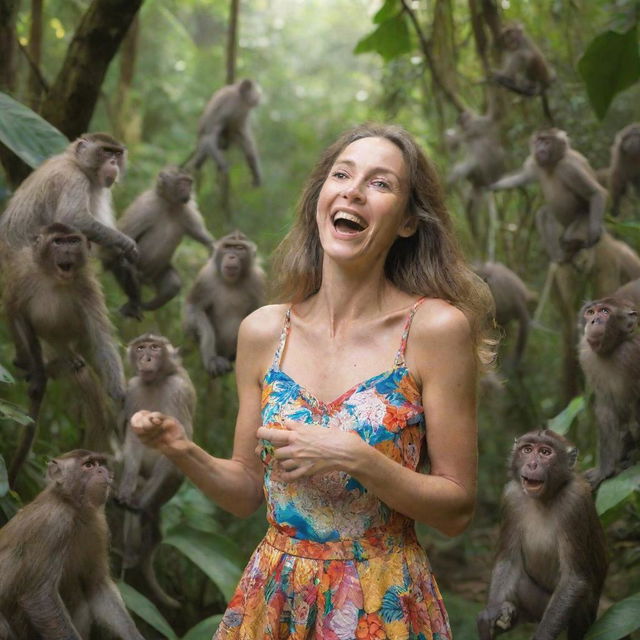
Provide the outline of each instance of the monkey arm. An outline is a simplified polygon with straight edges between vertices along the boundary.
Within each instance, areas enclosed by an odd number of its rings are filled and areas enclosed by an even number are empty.
[[[137,629],[131,617],[127,611],[124,603],[116,586],[108,575],[107,567],[104,579],[93,587],[89,594],[89,605],[92,613],[97,622],[113,632],[116,637],[125,640],[145,640]]]
[[[100,376],[110,397],[118,404],[123,403],[125,392],[125,381],[122,363],[114,341],[106,309],[102,302],[99,309],[97,301],[90,310],[90,314],[87,322],[91,352],[90,357],[93,368]]]
[[[194,290],[185,304],[185,331],[195,337],[198,343],[202,361],[205,368],[210,372],[211,364],[215,359],[217,355],[216,334],[212,323],[205,309],[205,300],[201,300],[197,302],[199,295],[206,296],[206,294],[196,281]]]
[[[201,214],[194,203],[184,208],[184,214],[183,221],[185,232],[192,238],[207,247],[211,252],[213,248],[214,239],[207,230]]]
[[[537,181],[537,176],[533,158],[530,156],[525,162],[522,168],[519,172],[513,173],[506,176],[488,186],[488,189],[494,191],[511,189],[527,185]]]
[[[124,459],[124,464],[121,478],[118,489],[118,499],[122,502],[130,506],[138,507],[137,499],[133,505],[133,498],[136,491],[139,474],[144,450],[142,445],[129,427],[129,420],[127,419],[126,424],[125,439],[123,455]]]
[[[243,151],[248,165],[251,171],[253,178],[253,185],[258,187],[261,183],[261,173],[258,153],[254,138],[248,123],[246,123],[242,129],[238,133],[238,141]]]
[[[469,159],[456,163],[449,174],[446,179],[446,183],[449,187],[458,181],[467,177],[476,167],[476,163],[474,158],[469,158]]]

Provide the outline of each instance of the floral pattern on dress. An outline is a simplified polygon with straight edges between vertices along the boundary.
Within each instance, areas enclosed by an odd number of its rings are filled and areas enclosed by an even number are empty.
[[[451,640],[447,613],[424,550],[416,540],[413,521],[386,506],[347,473],[335,471],[302,478],[294,482],[281,482],[274,467],[271,446],[265,441],[261,457],[265,468],[264,485],[270,529],[251,557],[214,639],[224,640]],[[262,420],[265,425],[278,428],[287,418],[324,428],[352,431],[390,458],[415,471],[426,454],[424,412],[419,388],[403,361],[409,327],[420,299],[409,313],[393,368],[354,386],[330,403],[322,402],[279,368],[290,325],[289,309],[274,362],[264,379],[262,394]]]

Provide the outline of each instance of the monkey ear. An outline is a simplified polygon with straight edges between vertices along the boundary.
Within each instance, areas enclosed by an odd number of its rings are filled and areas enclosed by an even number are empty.
[[[569,446],[566,450],[568,461],[569,466],[572,470],[574,468],[577,461],[578,453],[578,449],[574,446]]]
[[[56,460],[50,460],[47,466],[46,479],[48,483],[60,483],[61,481],[62,471],[59,464]]]

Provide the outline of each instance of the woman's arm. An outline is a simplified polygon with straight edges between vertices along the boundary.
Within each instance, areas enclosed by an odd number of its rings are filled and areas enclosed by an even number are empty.
[[[323,437],[322,430],[298,423],[287,423],[288,431],[260,428],[257,436],[270,439],[276,448],[275,455],[283,471],[282,479],[292,480],[305,475],[333,469],[345,470],[390,507],[414,519],[425,523],[448,535],[457,535],[467,527],[473,513],[475,502],[477,466],[476,379],[477,371],[469,324],[462,311],[438,299],[422,306],[414,317],[408,344],[408,365],[422,388],[422,397],[425,413],[430,472],[425,474],[403,467],[366,443],[356,433],[337,431],[329,438]]]
[[[233,452],[231,459],[223,459],[212,456],[187,438],[181,425],[176,419],[156,412],[140,411],[130,418],[132,428],[144,444],[155,449],[164,455],[220,507],[239,517],[247,517],[259,507],[263,499],[262,481],[263,467],[256,454],[256,429],[261,425],[261,380],[277,345],[277,338],[283,315],[276,306],[257,310],[242,322],[239,333],[236,366],[236,377],[239,400],[239,410],[236,423]]]

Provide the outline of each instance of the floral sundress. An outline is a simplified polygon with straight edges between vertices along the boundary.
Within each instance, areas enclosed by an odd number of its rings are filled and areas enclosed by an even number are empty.
[[[274,469],[270,446],[266,442],[261,456],[265,467],[264,484],[269,530],[252,555],[213,640],[451,640],[451,634],[447,614],[425,552],[416,539],[413,520],[393,511],[345,472],[334,471],[303,478],[293,482],[280,481]],[[262,424],[277,428],[286,418],[324,428],[332,427],[357,432],[365,441],[405,467],[415,470],[425,455],[425,423],[420,391],[406,366],[404,356],[411,320],[422,298],[410,310],[393,367],[358,384],[330,403],[322,402],[279,368],[290,327],[290,308],[287,313],[278,349],[262,384]]]

